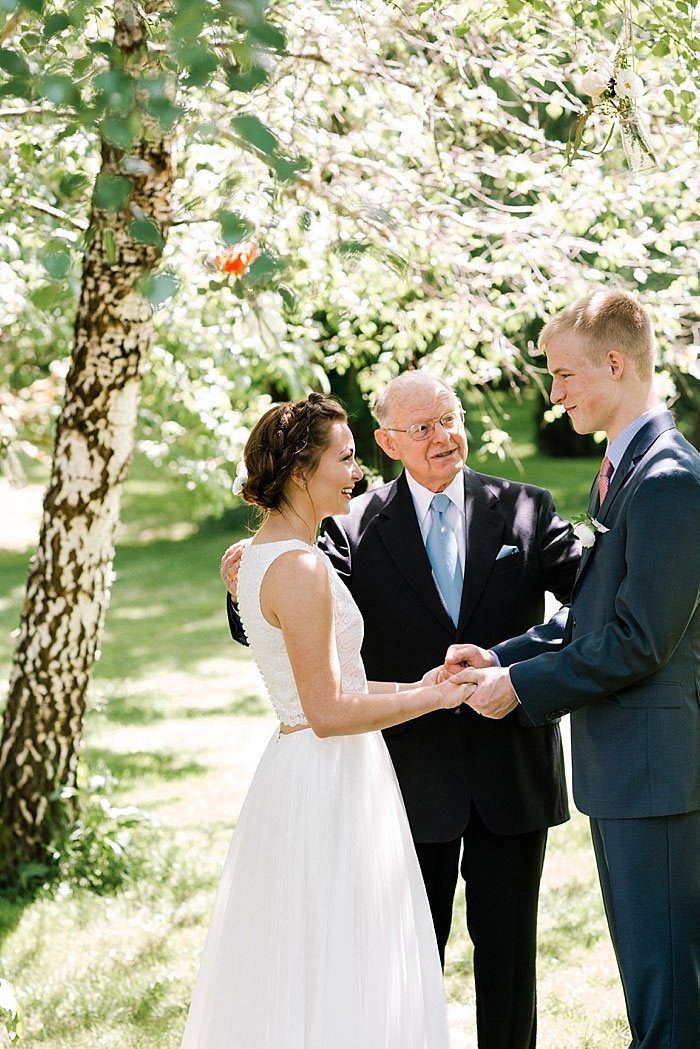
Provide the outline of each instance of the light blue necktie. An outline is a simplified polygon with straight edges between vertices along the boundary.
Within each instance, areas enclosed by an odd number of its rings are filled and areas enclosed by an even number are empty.
[[[430,524],[426,542],[426,549],[440,591],[451,618],[456,626],[459,616],[463,582],[463,575],[459,555],[457,537],[449,522],[447,512],[450,505],[450,498],[443,494],[435,494],[431,502],[430,509]]]

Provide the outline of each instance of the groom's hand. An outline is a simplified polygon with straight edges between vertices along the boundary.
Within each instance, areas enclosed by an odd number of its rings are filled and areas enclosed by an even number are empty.
[[[452,677],[454,682],[471,682],[477,685],[476,691],[470,696],[468,703],[477,713],[493,719],[501,719],[517,707],[518,700],[512,687],[508,668],[492,667],[481,669],[468,667]]]

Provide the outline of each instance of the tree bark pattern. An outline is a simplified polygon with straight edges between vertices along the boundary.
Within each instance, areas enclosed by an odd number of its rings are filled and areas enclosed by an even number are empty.
[[[11,876],[21,861],[41,857],[60,820],[70,813],[70,790],[74,785],[88,685],[98,650],[111,585],[115,530],[119,520],[122,491],[132,453],[143,362],[152,342],[150,306],[138,290],[137,281],[157,264],[163,247],[136,242],[128,231],[134,216],[145,216],[158,226],[164,240],[171,220],[171,193],[174,174],[171,142],[161,133],[145,139],[129,153],[146,162],[148,173],[132,177],[131,198],[122,212],[106,214],[93,204],[75,331],[73,359],[67,378],[65,400],[57,429],[52,473],[44,502],[38,550],[31,561],[0,744],[0,875]],[[123,0],[115,6],[115,39],[124,54],[147,62],[146,27],[136,4]],[[121,151],[103,142],[101,172],[120,173]]]

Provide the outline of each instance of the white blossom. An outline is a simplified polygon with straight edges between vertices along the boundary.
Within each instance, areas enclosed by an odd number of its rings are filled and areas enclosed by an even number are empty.
[[[603,93],[608,86],[608,81],[599,71],[591,70],[584,75],[579,84],[580,91],[585,94],[596,97]]]
[[[628,99],[634,99],[640,96],[644,90],[644,84],[642,78],[630,69],[624,69],[618,71],[615,78],[615,93],[619,98]]]

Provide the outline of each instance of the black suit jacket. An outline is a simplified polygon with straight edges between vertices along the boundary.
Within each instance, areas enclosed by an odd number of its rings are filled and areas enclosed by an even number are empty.
[[[570,526],[555,513],[550,493],[540,488],[479,474],[465,467],[466,567],[459,626],[455,628],[444,607],[432,575],[405,475],[352,501],[349,515],[324,521],[321,544],[356,600],[364,620],[363,662],[369,679],[413,681],[441,662],[450,643],[468,641],[487,647],[523,632],[543,618],[545,591],[551,590],[560,601],[568,601],[581,553]],[[438,711],[384,731],[416,842],[442,842],[461,836],[473,801],[487,826],[496,833],[521,833],[562,823],[568,818],[567,794],[559,729],[556,723],[535,727],[518,710],[501,721],[482,719],[465,706],[455,711]],[[228,606],[233,636],[240,638],[240,629],[232,602]],[[503,557],[504,547],[517,548]]]

